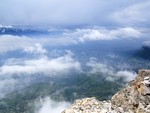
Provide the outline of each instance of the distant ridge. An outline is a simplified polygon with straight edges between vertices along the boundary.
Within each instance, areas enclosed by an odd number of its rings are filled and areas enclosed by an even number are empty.
[[[15,27],[9,26],[1,26],[0,24],[0,35],[13,35],[17,36],[32,35],[47,34],[51,33],[47,30],[36,29],[22,28]]]
[[[150,42],[149,44],[147,43],[143,45],[141,49],[134,54],[135,57],[140,58],[147,60],[150,60]]]

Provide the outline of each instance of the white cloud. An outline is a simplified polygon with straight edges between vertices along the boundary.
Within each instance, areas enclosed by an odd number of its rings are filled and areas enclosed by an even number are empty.
[[[100,73],[98,72],[108,75],[112,75],[113,73],[112,69],[108,69],[110,68],[106,65],[102,63],[98,63],[97,59],[95,58],[91,58],[89,62],[88,61],[86,65],[91,68],[90,69],[90,71],[89,69],[90,73],[94,74],[95,73]]]
[[[0,53],[3,52],[12,51],[18,49],[24,48],[24,46],[30,46],[33,41],[30,39],[26,37],[22,37],[9,35],[1,35],[0,38]]]
[[[130,27],[124,27],[126,28],[110,29],[103,28],[79,29],[67,31],[62,34],[59,35],[55,38],[52,37],[40,38],[37,40],[36,38],[23,36],[2,35],[0,37],[0,53],[17,50],[22,50],[25,52],[35,54],[46,54],[47,52],[47,50],[43,47],[46,46],[65,46],[73,44],[76,44],[88,41],[103,40],[110,40],[126,38],[129,39],[135,38],[139,38],[145,34],[147,34],[148,33],[143,33],[144,31]]]
[[[22,36],[5,35],[1,35],[0,38],[0,53],[4,53],[10,51],[21,50],[28,53],[37,54],[46,54],[47,52],[47,50],[42,46],[58,46],[63,45],[76,44],[77,42],[73,39],[70,37],[69,38],[61,36],[57,38],[51,38],[53,37],[45,38],[39,38],[37,41],[37,38]]]
[[[137,74],[135,72],[131,72],[126,70],[124,71],[119,71],[116,73],[116,77],[123,77],[124,81],[126,82],[130,82],[131,80],[135,80],[134,79]]]
[[[5,26],[0,24],[0,29],[1,27],[10,28],[14,28],[11,26]]]
[[[43,48],[41,44],[37,43],[34,45],[34,44],[31,46],[26,46],[23,48],[25,52],[29,53],[40,54],[46,54],[47,53],[46,49]]]
[[[121,71],[114,71],[114,69],[106,64],[98,62],[96,58],[93,58],[86,64],[89,68],[90,66],[90,74],[100,74],[100,75],[102,74],[105,79],[109,81],[114,81],[120,79],[118,78],[123,78],[124,83],[125,82],[129,82],[134,79],[137,74],[134,72],[129,71],[125,70]]]
[[[142,33],[137,29],[129,27],[124,27],[126,28],[118,28],[120,29],[110,31],[110,35],[113,37],[122,38],[140,38],[140,37]]]
[[[21,36],[5,35],[1,35],[0,38],[0,53],[11,51],[18,50],[22,49],[24,52],[31,53],[38,53],[42,54],[47,52],[46,51],[42,46],[40,43],[41,43],[41,40],[39,40],[41,39],[37,40],[33,38],[34,39],[25,36]]]
[[[131,27],[126,27],[124,28],[112,29],[100,28],[84,29],[77,29],[73,32],[65,33],[63,34],[65,38],[66,37],[70,37],[77,41],[78,42],[92,41],[97,40],[109,40],[120,39],[124,38],[125,39],[140,38],[140,37],[142,34],[143,33],[139,30]]]
[[[134,72],[129,71],[125,70],[123,71],[113,72],[112,74],[107,76],[106,79],[106,80],[110,81],[114,81],[120,79],[118,78],[122,78],[124,82],[128,83],[129,82],[133,80],[135,79],[133,78],[135,78],[137,74]]]
[[[64,101],[60,102],[55,101],[51,99],[49,98],[51,97],[44,97],[46,98],[41,98],[35,102],[35,113],[60,113],[66,109],[70,104],[70,103]]]
[[[22,74],[26,74],[28,75],[40,73],[51,76],[54,75],[59,75],[67,73],[71,70],[81,71],[80,63],[78,61],[74,60],[70,54],[68,54],[57,58],[51,59],[47,58],[46,56],[36,59],[25,60],[21,59],[16,61],[17,60],[12,59],[10,60],[0,67],[0,75],[5,75]]]

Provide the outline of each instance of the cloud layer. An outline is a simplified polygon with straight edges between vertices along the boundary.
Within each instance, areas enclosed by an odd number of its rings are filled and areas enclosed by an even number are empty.
[[[0,52],[2,60],[0,62],[0,93],[2,98],[8,91],[13,91],[16,86],[21,86],[21,84],[28,84],[34,76],[35,78],[39,75],[49,77],[53,76],[57,76],[69,75],[72,71],[74,72],[90,74],[97,73],[95,74],[101,73],[105,75],[106,80],[113,81],[118,80],[118,78],[124,78],[124,81],[127,82],[133,79],[137,75],[133,72],[130,72],[126,70],[114,71],[114,68],[110,67],[104,63],[98,61],[92,60],[88,61],[89,57],[85,58],[85,64],[82,64],[82,60],[81,62],[80,59],[77,59],[81,54],[77,52],[75,54],[68,50],[67,51],[63,48],[67,47],[65,46],[69,47],[76,44],[77,50],[83,44],[87,42],[94,41],[98,41],[123,40],[125,39],[130,41],[131,40],[138,39],[141,41],[142,37],[149,36],[147,33],[149,33],[149,29],[142,29],[131,27],[116,28],[112,29],[96,27],[91,28],[87,28],[67,30],[62,33],[58,34],[55,38],[50,36],[42,37],[38,37],[38,40],[35,35],[35,37],[24,36],[2,35],[0,37]],[[15,52],[24,54],[17,58]],[[83,69],[89,68],[88,73]],[[2,58],[6,55],[9,57]],[[52,49],[56,47],[55,51]],[[114,55],[110,57],[115,57]],[[57,51],[57,47],[59,48]],[[78,55],[76,56],[73,55]]]
[[[35,55],[38,57],[30,58],[13,58],[5,59],[5,61],[0,67],[0,98],[3,98],[5,95],[6,94],[18,89],[23,88],[30,85],[32,81],[32,80],[36,79],[35,80],[40,76],[42,76],[44,80],[45,75],[47,77],[61,77],[66,76],[73,72],[76,73],[74,72],[80,73],[82,70],[81,64],[77,60],[73,58],[73,54],[69,51],[66,51],[65,55],[60,55],[54,58],[48,58],[48,56],[47,55],[43,55],[39,57],[39,55]],[[33,53],[32,53],[33,55],[35,54]],[[36,81],[41,81],[39,80],[38,80]]]
[[[94,41],[107,40],[126,39],[135,39],[139,38],[144,37],[147,35],[149,35],[144,31],[146,30],[136,28],[128,27],[125,27],[121,28],[112,29],[102,28],[92,28],[78,29],[65,31],[61,34],[54,38],[50,36],[48,36],[45,38],[41,37],[37,39],[38,38],[34,37],[21,36],[3,35],[0,36],[0,53],[3,53],[9,51],[22,50],[27,53],[42,54],[40,55],[45,54],[47,53],[46,49],[43,48],[46,46],[65,46],[75,44],[77,44],[89,41]]]
[[[16,59],[11,59],[0,67],[0,75],[4,75],[23,74],[30,75],[40,73],[46,75],[50,75],[48,76],[63,74],[68,73],[71,69],[79,71],[81,70],[80,63],[72,58],[70,54],[67,54],[67,55],[60,57],[52,59],[50,59],[46,57],[44,57],[37,59],[26,60],[20,59],[14,60]]]
[[[102,0],[76,0],[72,1],[68,0],[61,0],[63,1],[57,0],[26,0],[22,1],[18,0],[2,0],[0,6],[0,20],[1,24],[8,25],[60,25],[86,25],[115,25],[119,24],[125,26],[127,22],[130,25],[133,21],[135,27],[138,23],[142,24],[143,22],[148,23],[149,23],[149,1],[147,0],[140,1],[134,0],[125,0],[127,1],[119,0],[108,0],[110,1]]]
[[[130,38],[128,39],[132,38],[130,39],[135,38],[141,38],[139,37],[143,34],[137,29],[136,29],[129,27],[125,27],[127,28],[110,29],[101,28],[89,29],[77,29],[75,32],[66,34],[66,37],[72,37],[76,40],[80,42],[92,41],[97,40],[109,40],[120,39],[124,38],[126,39]]]

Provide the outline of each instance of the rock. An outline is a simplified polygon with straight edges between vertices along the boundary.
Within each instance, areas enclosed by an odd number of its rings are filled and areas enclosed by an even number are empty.
[[[79,100],[77,100],[73,103],[71,107],[62,112],[63,113],[150,113],[150,83],[149,85],[150,77],[150,70],[140,70],[138,76],[132,81],[124,88],[120,91],[115,94],[111,99],[112,100],[104,101],[100,101],[93,97],[91,98],[87,98]]]
[[[79,100],[76,100],[74,104],[68,109],[61,113],[106,113],[108,110],[109,112],[112,111],[111,106],[111,105],[110,101],[104,101],[102,102],[98,100],[94,97],[90,98],[87,98]],[[116,113],[115,111],[114,113]]]
[[[124,111],[127,112],[128,112],[130,109],[131,113],[146,113],[150,112],[148,111],[149,109],[150,97],[149,93],[150,87],[145,84],[143,84],[144,80],[144,78],[146,78],[150,77],[150,70],[140,70],[138,76],[133,81],[129,83],[129,85],[114,95],[111,100],[112,106],[113,107],[115,106],[123,108]]]

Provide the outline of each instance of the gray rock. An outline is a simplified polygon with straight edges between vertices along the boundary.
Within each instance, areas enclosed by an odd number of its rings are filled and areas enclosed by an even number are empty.
[[[93,97],[94,98],[88,98],[77,100],[71,105],[72,106],[61,113],[150,113],[150,89],[149,85],[145,84],[149,82],[144,82],[145,80],[149,80],[150,76],[150,70],[140,70],[138,75],[134,80],[129,83],[127,87],[124,88],[120,91],[115,94],[111,99],[112,100],[104,101],[100,101]],[[146,77],[148,78],[145,78]]]

